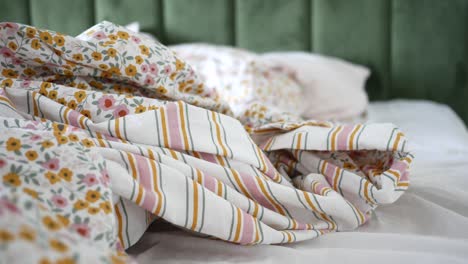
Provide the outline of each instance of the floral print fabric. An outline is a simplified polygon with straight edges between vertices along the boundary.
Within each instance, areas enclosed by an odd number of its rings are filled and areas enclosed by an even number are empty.
[[[243,245],[285,243],[314,238],[329,232],[353,229],[367,221],[377,206],[394,202],[407,189],[412,155],[408,152],[405,135],[391,124],[353,125],[338,126],[328,122],[302,121],[260,121],[249,134],[238,120],[222,113],[231,111],[216,89],[197,90],[201,82],[191,67],[158,43],[151,43],[138,34],[125,31],[120,27],[104,22],[75,38],[14,23],[1,23],[0,28],[1,51],[0,56],[0,251],[1,261],[48,263],[123,263],[133,261],[122,251],[138,241],[148,225],[157,217],[189,230]],[[176,73],[173,78],[162,71],[168,64]],[[151,53],[139,65],[137,56],[146,55]],[[157,70],[151,71],[152,63],[157,64]],[[139,48],[145,42],[148,50]],[[154,84],[147,84],[148,75]],[[19,254],[26,250],[32,254]]]

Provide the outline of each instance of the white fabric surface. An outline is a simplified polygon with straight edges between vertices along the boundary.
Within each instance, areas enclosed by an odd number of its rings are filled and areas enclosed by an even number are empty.
[[[139,250],[147,250],[137,256],[139,263],[152,263],[156,260],[165,263],[333,263],[468,263],[468,133],[463,123],[449,107],[425,101],[397,101],[371,103],[368,114],[369,122],[390,121],[400,126],[413,143],[416,158],[413,165],[410,188],[395,204],[379,207],[370,221],[356,231],[328,234],[313,240],[287,245],[239,246],[220,241],[192,236],[181,231],[148,233],[142,239]]]

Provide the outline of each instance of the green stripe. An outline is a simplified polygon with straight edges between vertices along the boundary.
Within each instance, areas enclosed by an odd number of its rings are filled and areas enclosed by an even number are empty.
[[[185,108],[186,115],[186,119],[188,131],[191,145],[191,150],[194,150],[194,146],[193,141],[189,120],[190,120],[189,116],[188,107],[184,104],[183,103],[183,108]]]
[[[224,138],[224,142],[228,148],[230,152],[229,158],[233,158],[233,152],[230,146],[227,141],[226,131],[223,124],[222,123],[220,116],[222,115],[217,114],[219,123],[220,123],[220,126],[223,131]]]
[[[121,206],[123,210],[126,220],[125,231],[127,239],[128,246],[130,246],[131,245],[129,236],[128,225],[128,215],[125,207],[122,198],[120,198],[121,204]]]
[[[366,127],[366,125],[364,125],[360,131],[356,140],[356,150],[359,150],[359,140],[362,133]]]
[[[230,202],[232,215],[231,222],[231,224],[229,234],[229,236],[227,240],[230,241],[231,241],[232,234],[233,230],[234,220],[234,207]]]
[[[186,217],[184,226],[186,229],[188,225],[189,209],[189,192],[188,183],[188,179],[189,178],[185,177],[186,187],[186,192],[185,190],[186,198]],[[192,171],[192,178],[193,176],[193,169]]]
[[[158,146],[161,146],[161,140],[160,136],[161,132],[160,134],[159,124],[158,120],[159,120],[158,116],[158,112],[156,111],[154,111],[155,117],[156,127],[157,131],[156,135],[157,133],[158,142]]]
[[[165,213],[166,209],[166,195],[163,188],[162,183],[162,169],[160,163],[156,163],[158,164],[158,172],[159,186],[162,194],[163,200],[163,209],[161,213],[160,212],[160,217],[163,217]],[[159,158],[160,156],[158,152]]]
[[[198,232],[201,232],[204,224],[205,212],[205,188],[201,188],[202,196],[202,205],[203,207],[201,217],[201,224],[199,229]]]
[[[215,146],[216,150],[216,154],[219,155],[219,151],[218,147],[219,147],[215,142],[213,134],[212,126],[211,122],[212,123],[209,116],[209,111],[207,111],[207,114],[208,122],[210,126],[210,133],[213,144]]]
[[[393,137],[394,133],[396,130],[396,129],[395,127],[392,131],[392,132],[388,141],[386,150],[388,151],[389,149],[390,143]]]
[[[346,202],[350,207],[353,212],[353,213],[355,216],[357,222],[357,226],[361,225],[360,224],[360,222],[357,214],[353,206],[350,202],[345,199]]]

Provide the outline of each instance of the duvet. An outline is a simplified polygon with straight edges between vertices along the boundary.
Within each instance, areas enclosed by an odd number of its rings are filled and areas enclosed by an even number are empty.
[[[147,227],[158,218],[188,231],[243,245],[287,243],[310,239],[329,232],[353,229],[366,222],[377,205],[392,203],[408,188],[408,169],[413,157],[408,151],[405,135],[391,124],[343,125],[307,120],[263,122],[259,125],[245,127],[235,116],[216,89],[206,88],[194,69],[161,44],[108,22],[102,22],[76,37],[13,23],[0,23],[0,228],[0,257],[2,262],[41,263],[123,263],[132,261],[123,250],[136,243]]]

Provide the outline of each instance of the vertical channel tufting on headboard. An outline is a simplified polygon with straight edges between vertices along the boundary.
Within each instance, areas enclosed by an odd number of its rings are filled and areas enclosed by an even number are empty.
[[[448,104],[452,107],[468,122],[468,0],[252,0],[45,0],[0,0],[0,20],[20,22],[73,35],[102,20],[108,20],[120,24],[140,21],[142,31],[153,33],[164,43],[171,44],[185,42],[205,42],[227,45],[234,45],[257,51],[284,50],[305,50],[338,57],[369,66],[373,73],[366,86],[371,100],[398,98],[411,98],[428,99]]]

